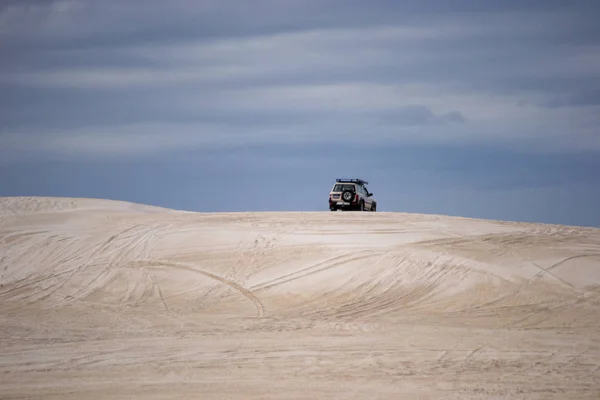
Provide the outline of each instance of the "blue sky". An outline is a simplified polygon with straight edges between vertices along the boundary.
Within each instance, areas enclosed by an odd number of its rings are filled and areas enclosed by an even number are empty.
[[[336,0],[274,1],[145,1],[65,1],[3,1],[0,10],[0,196],[39,195],[111,198],[197,211],[327,210],[326,196],[336,177],[362,177],[370,181],[381,211],[406,211],[509,220],[600,226],[600,25],[600,5],[595,1],[374,1]]]

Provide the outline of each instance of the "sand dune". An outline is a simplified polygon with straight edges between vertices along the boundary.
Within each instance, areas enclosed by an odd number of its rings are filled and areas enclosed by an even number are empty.
[[[191,213],[109,200],[45,198],[1,198],[0,211],[0,398],[89,399],[103,398],[142,399],[389,399],[393,398],[488,399],[600,399],[600,229],[397,213]]]

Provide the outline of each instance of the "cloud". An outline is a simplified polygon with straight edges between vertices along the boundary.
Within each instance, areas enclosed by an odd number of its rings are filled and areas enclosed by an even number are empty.
[[[256,1],[252,5],[229,1],[150,1],[141,6],[138,2],[109,0],[101,2],[59,1],[8,2],[0,10],[0,107],[0,138],[4,153],[35,154],[40,157],[73,155],[98,157],[152,154],[194,147],[225,146],[258,141],[268,143],[345,141],[358,142],[369,134],[369,143],[451,143],[526,146],[530,151],[600,149],[597,127],[600,108],[597,95],[600,78],[600,31],[594,17],[600,8],[592,2],[535,2],[525,1],[485,2],[428,0],[419,2],[376,1],[368,6],[361,2],[332,0],[295,2]]]
[[[553,99],[546,102],[541,106],[546,106],[552,108],[571,107],[592,106],[596,106],[600,105],[600,88],[592,88],[592,89],[574,94],[564,96]]]
[[[55,155],[62,159],[115,156],[127,156],[149,154],[204,145],[211,142],[210,138],[218,135],[220,143],[226,142],[231,133],[227,129],[197,124],[192,125],[182,124],[136,124],[132,125],[112,126],[102,128],[52,131],[11,132],[0,135],[0,148],[6,151],[5,159],[10,159],[10,153],[32,154],[38,156],[46,154]]]

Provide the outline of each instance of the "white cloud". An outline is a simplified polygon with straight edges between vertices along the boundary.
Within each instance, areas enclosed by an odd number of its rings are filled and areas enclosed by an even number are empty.
[[[156,1],[141,7],[137,2],[109,1],[62,1],[11,5],[0,11],[0,35],[14,39],[10,62],[0,66],[0,85],[33,93],[61,93],[51,100],[39,100],[36,96],[7,112],[4,120],[12,123],[10,128],[0,128],[3,151],[66,155],[121,156],[232,143],[260,141],[311,141],[343,139],[360,142],[368,134],[374,143],[410,141],[445,143],[525,143],[542,147],[598,148],[597,122],[598,106],[553,108],[545,107],[556,97],[565,97],[600,78],[598,43],[556,46],[553,37],[568,37],[574,26],[573,13],[538,12],[534,13],[488,12],[472,16],[464,12],[417,15],[407,23],[394,25],[383,15],[371,20],[347,16],[341,19],[315,18],[312,12],[319,12],[319,2],[286,4],[268,1],[232,8],[219,2],[176,1],[168,4]],[[68,122],[76,117],[79,98],[85,98],[87,109],[135,109],[137,115],[126,123],[106,121],[111,115],[88,112],[89,123],[79,122],[81,129],[62,129],[45,120]],[[248,120],[277,119],[277,124],[240,124],[236,119]],[[13,128],[27,116],[38,128]],[[211,114],[231,117],[216,124],[207,122]],[[173,123],[181,115],[194,121],[186,123]],[[75,99],[61,104],[72,92]],[[118,106],[111,108],[101,102],[112,102]],[[272,14],[253,10],[267,8]],[[4,102],[10,110],[14,100]],[[303,116],[285,120],[286,115]],[[577,79],[586,82],[570,86]]]
[[[508,113],[486,120],[470,120],[467,115],[467,123],[447,116],[452,113],[433,112],[426,108],[408,106],[387,114],[367,113],[343,113],[323,118],[307,115],[306,119],[272,126],[264,125],[246,126],[242,124],[170,123],[145,123],[125,125],[105,126],[66,130],[46,129],[12,131],[0,134],[0,158],[6,161],[18,161],[24,154],[40,158],[94,158],[144,156],[158,153],[262,143],[268,144],[319,143],[352,143],[366,146],[382,144],[448,144],[479,145],[493,143],[530,151],[600,151],[600,137],[597,133],[597,127],[600,123],[600,106],[575,111],[546,109],[544,114],[540,109]],[[347,99],[353,92],[347,89],[340,91],[340,104],[352,106],[354,111],[358,111],[360,106]],[[314,98],[315,93],[322,106],[335,99],[329,87],[328,101],[322,101],[323,92],[310,92],[303,100]],[[368,104],[368,97],[354,96],[354,101],[361,100]],[[576,123],[569,122],[572,117],[576,118]],[[257,97],[257,104],[264,100]],[[281,101],[282,97],[274,96]]]
[[[6,161],[14,161],[13,155],[32,155],[43,158],[97,158],[152,155],[161,152],[196,148],[217,147],[259,142],[286,142],[298,140],[302,141],[306,137],[294,135],[295,130],[289,127],[279,128],[262,128],[249,133],[241,127],[233,128],[228,126],[203,124],[154,123],[98,127],[73,130],[23,130],[0,134],[0,158]]]
[[[147,154],[161,151],[185,148],[191,145],[199,145],[206,144],[213,135],[226,136],[222,128],[201,125],[165,124],[139,124],[132,125],[100,127],[74,130],[43,130],[12,132],[1,135],[0,140],[1,148],[8,152],[44,154],[54,154],[63,157],[97,157],[131,155]]]
[[[23,2],[11,4],[0,10],[0,35],[9,35],[15,37],[31,37],[36,34],[43,34],[53,37],[73,37],[86,32],[91,33],[89,24],[83,24],[78,29],[74,29],[74,24],[78,18],[85,16],[87,10],[84,2],[75,0],[60,0],[58,1],[36,2]]]

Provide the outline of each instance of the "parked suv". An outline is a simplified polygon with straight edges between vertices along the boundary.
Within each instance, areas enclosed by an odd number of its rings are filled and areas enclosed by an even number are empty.
[[[372,197],[374,193],[370,193],[366,187],[368,182],[361,179],[336,179],[336,182],[332,188],[329,195],[329,207],[330,211],[335,211],[339,209],[344,210],[372,211],[375,212],[377,208],[377,201]]]

